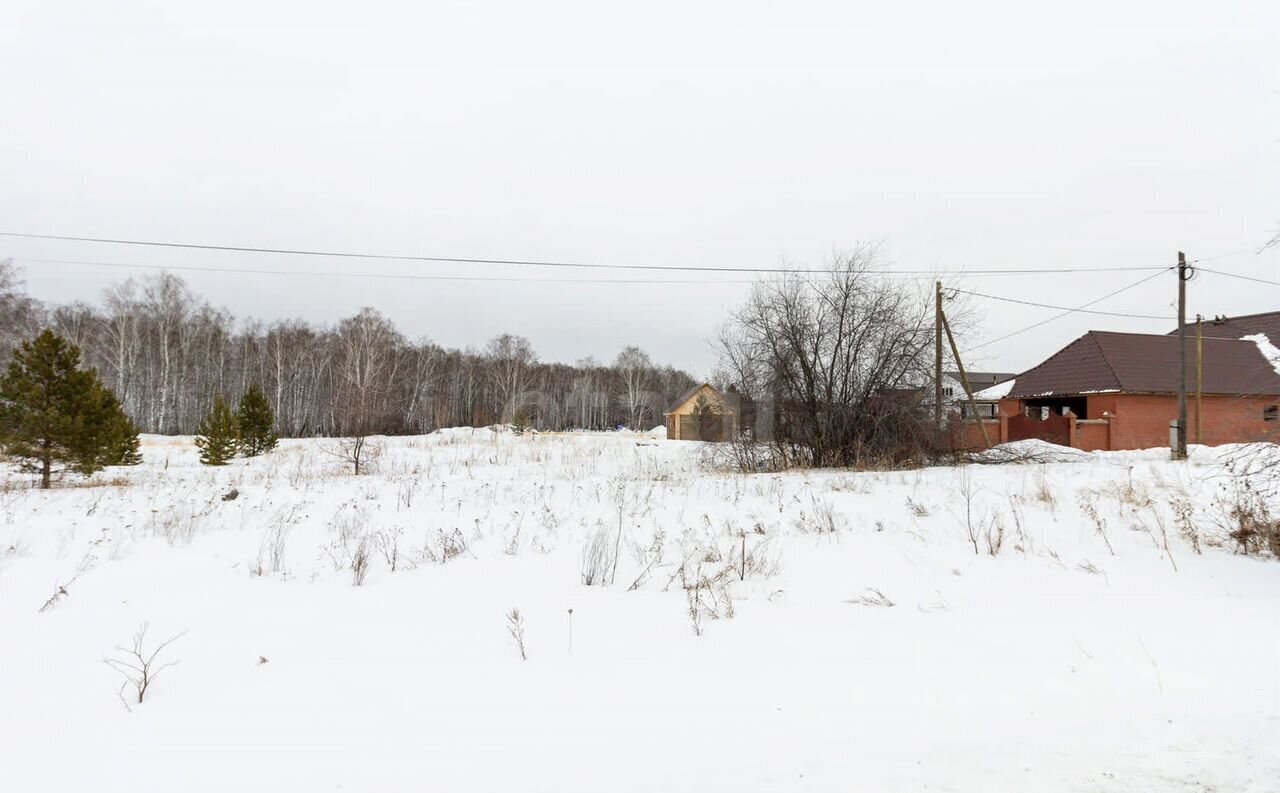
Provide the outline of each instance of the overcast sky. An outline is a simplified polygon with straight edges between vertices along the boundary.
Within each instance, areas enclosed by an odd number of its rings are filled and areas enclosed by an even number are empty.
[[[1280,225],[1280,2],[1175,2],[1042,4],[799,2],[644,3],[414,2],[6,0],[0,24],[0,231],[443,256],[722,267],[816,264],[859,241],[882,241],[888,265],[905,270],[1154,266],[1259,247]],[[656,358],[706,374],[715,359],[707,340],[749,287],[742,284],[490,283],[186,272],[191,288],[237,315],[330,322],[371,304],[406,331],[451,346],[478,345],[501,331],[528,335],[544,360],[611,359],[624,344],[639,344]],[[105,285],[139,271],[30,261],[52,259],[137,264],[558,279],[601,275],[505,266],[363,262],[0,239],[0,255],[24,265],[30,293],[47,300],[97,299]],[[1167,331],[1172,322],[1075,315],[980,350],[974,367],[1017,370],[1034,364],[1087,329]],[[1144,272],[983,278],[943,276],[949,285],[1058,305],[1077,305],[1138,279]],[[1190,312],[1238,314],[1280,309],[1280,288],[1204,274],[1190,285]],[[1053,315],[1049,310],[974,300],[983,320],[969,347]],[[1168,273],[1096,308],[1174,316],[1175,279]],[[1280,280],[1280,249],[1204,262],[1214,268]],[[743,276],[627,272],[613,279],[741,280]]]

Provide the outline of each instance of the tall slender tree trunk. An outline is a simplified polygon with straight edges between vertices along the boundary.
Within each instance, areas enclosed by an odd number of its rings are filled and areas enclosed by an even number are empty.
[[[51,483],[52,449],[50,444],[47,440],[42,443],[41,474],[41,489],[50,489]]]

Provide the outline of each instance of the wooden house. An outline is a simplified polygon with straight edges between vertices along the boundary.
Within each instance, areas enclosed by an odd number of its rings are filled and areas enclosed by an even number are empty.
[[[736,436],[737,410],[716,390],[706,382],[691,389],[680,397],[664,414],[668,439],[677,440],[720,441],[732,440]]]

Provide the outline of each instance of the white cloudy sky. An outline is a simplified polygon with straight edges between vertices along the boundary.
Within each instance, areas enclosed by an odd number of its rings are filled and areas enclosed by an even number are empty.
[[[245,1],[209,3],[6,0],[0,24],[0,231],[488,258],[557,259],[598,263],[770,267],[784,261],[812,264],[860,240],[883,241],[888,264],[902,270],[1172,265],[1178,248],[1195,258],[1258,247],[1280,221],[1280,3],[1180,2],[1039,4],[832,2],[605,3]],[[611,358],[623,344],[640,344],[657,358],[706,372],[715,358],[706,342],[746,285],[476,283],[185,273],[192,288],[237,314],[332,321],[364,305],[376,305],[410,334],[462,347],[504,331],[527,335],[545,359]],[[0,238],[0,254],[25,265],[30,292],[45,299],[91,299],[130,270],[32,261],[45,259],[215,267],[562,278],[576,274],[501,266],[375,263],[142,249]],[[975,365],[1014,370],[1033,364],[1088,328],[1167,330],[1160,321],[1074,316],[983,349]],[[1141,277],[1141,273],[943,279],[948,283],[1041,302],[1077,305]],[[1191,311],[1237,314],[1280,308],[1280,289],[1206,274],[1191,285]],[[1171,316],[1174,277],[1166,275],[1097,308]],[[970,344],[1011,332],[1053,312],[979,301],[983,324]],[[1214,259],[1210,267],[1280,280],[1280,250]],[[715,280],[715,275],[618,275]]]

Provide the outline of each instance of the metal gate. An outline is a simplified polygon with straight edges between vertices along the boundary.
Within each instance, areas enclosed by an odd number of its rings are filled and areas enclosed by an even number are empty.
[[[1036,419],[1020,414],[1008,418],[1008,441],[1031,439],[1038,439],[1059,445],[1070,446],[1070,419],[1066,416],[1051,412],[1045,419]]]

